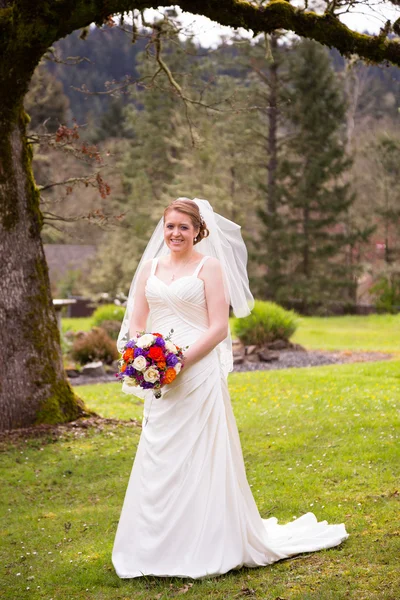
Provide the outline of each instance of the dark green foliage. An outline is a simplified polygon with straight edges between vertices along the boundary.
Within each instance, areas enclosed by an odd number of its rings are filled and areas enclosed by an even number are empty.
[[[276,257],[272,258],[278,265],[274,272],[274,281],[268,281],[268,273],[266,277],[266,295],[280,302],[295,304],[304,311],[308,305],[321,305],[339,298],[349,302],[353,297],[355,276],[358,264],[349,264],[348,254],[351,239],[346,224],[346,217],[355,197],[348,183],[344,181],[344,175],[351,165],[351,161],[346,155],[343,129],[346,109],[341,85],[331,66],[330,60],[325,49],[313,42],[307,40],[300,42],[291,54],[288,71],[289,83],[285,89],[286,103],[282,105],[288,141],[285,147],[285,153],[280,155],[277,170],[276,214],[270,215],[265,209],[258,212],[264,225],[267,239],[273,227]],[[270,259],[266,256],[267,266]]]
[[[288,340],[296,330],[298,321],[297,315],[292,311],[288,311],[273,302],[255,301],[254,308],[249,316],[235,319],[234,324],[234,331],[241,342],[247,345],[253,344],[258,345],[266,344],[274,341],[278,339],[283,340]]]
[[[70,102],[64,91],[61,81],[49,72],[42,64],[35,72],[32,78],[28,92],[24,99],[24,106],[30,118],[29,130],[38,130],[45,122],[45,127],[48,132],[55,132],[60,124],[65,124],[69,118],[69,110]]]
[[[400,137],[392,133],[385,133],[378,137],[373,145],[374,158],[379,174],[379,179],[376,183],[378,194],[378,204],[375,209],[380,223],[380,232],[384,240],[385,249],[384,254],[384,258],[386,265],[390,265],[400,258],[400,245],[399,241],[400,231]]]
[[[381,275],[376,283],[372,286],[371,291],[375,298],[375,306],[380,311],[395,314],[400,313],[400,270],[393,270]]]

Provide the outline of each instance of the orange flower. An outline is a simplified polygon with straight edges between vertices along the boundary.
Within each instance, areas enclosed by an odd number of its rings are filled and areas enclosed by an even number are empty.
[[[162,334],[158,333],[152,333],[152,335],[159,337],[163,337]]]
[[[167,384],[171,383],[176,377],[176,373],[174,368],[171,367],[167,369],[164,375],[164,383]]]
[[[134,349],[132,348],[127,348],[124,353],[123,356],[123,360],[126,362],[130,361],[128,360],[134,358]]]
[[[164,355],[162,350],[160,347],[156,346],[152,346],[149,351],[148,356],[154,360],[156,360],[156,361],[164,359]]]
[[[157,367],[160,369],[165,369],[166,365],[166,364],[165,360],[161,359],[163,360],[158,360],[157,363]]]
[[[125,371],[127,367],[126,363],[125,365],[124,363],[121,368],[121,372],[125,372]]]

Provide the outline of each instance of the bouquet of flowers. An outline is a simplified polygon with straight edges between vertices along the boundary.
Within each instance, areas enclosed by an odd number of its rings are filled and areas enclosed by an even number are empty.
[[[183,359],[183,349],[172,343],[171,338],[173,330],[165,338],[159,333],[148,333],[142,332],[138,333],[136,338],[132,338],[125,344],[123,353],[119,361],[119,372],[115,375],[120,380],[124,381],[127,385],[139,387],[143,389],[152,389],[156,398],[161,397],[161,388],[165,385],[171,383],[179,373],[184,364]]]

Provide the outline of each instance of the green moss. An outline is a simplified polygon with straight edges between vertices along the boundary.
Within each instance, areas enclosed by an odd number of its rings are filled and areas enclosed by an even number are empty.
[[[40,424],[44,423],[51,424],[69,422],[85,415],[96,415],[95,411],[90,411],[86,406],[84,402],[80,397],[76,396],[67,380],[63,380],[53,384],[52,389],[52,394],[42,402],[36,415],[35,424]]]
[[[68,381],[64,375],[61,363],[60,338],[57,322],[52,304],[49,286],[48,267],[42,250],[42,255],[36,260],[32,274],[32,288],[36,290],[29,299],[31,306],[35,307],[25,318],[26,335],[30,337],[35,351],[35,356],[28,368],[37,372],[38,385],[46,390],[46,397],[40,404],[33,424],[46,423],[61,423],[70,421],[86,415],[96,414],[88,409],[80,398],[75,395]],[[49,316],[43,320],[43,312]],[[31,330],[35,331],[35,336],[30,335]],[[41,312],[37,307],[43,307]]]

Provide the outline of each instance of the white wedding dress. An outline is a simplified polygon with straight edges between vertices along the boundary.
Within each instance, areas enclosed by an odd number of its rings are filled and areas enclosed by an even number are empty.
[[[199,578],[218,575],[243,566],[254,567],[268,564],[304,552],[309,552],[336,546],[348,537],[343,524],[328,525],[326,521],[318,522],[311,512],[285,525],[278,525],[276,518],[261,519],[247,480],[240,441],[225,377],[221,371],[218,346],[202,359],[182,370],[173,383],[165,387],[161,399],[153,398],[150,390],[145,400],[142,431],[128,485],[112,551],[112,561],[119,578],[133,578],[145,575]],[[147,281],[145,293],[150,307],[152,331],[166,335],[173,328],[172,341],[181,346],[191,345],[208,327],[208,318],[203,281],[197,276],[207,257],[203,257],[193,275],[179,278],[168,285],[155,276],[157,259],[153,260],[152,271]]]

